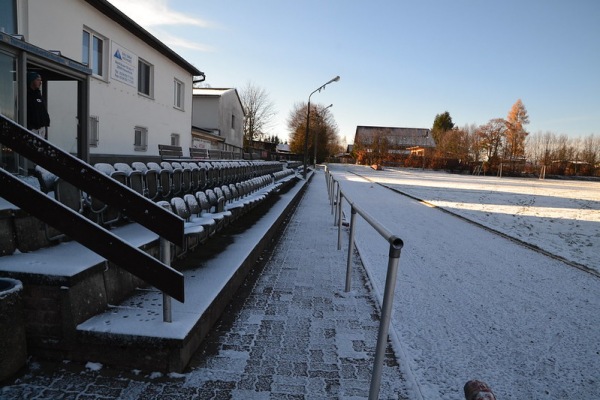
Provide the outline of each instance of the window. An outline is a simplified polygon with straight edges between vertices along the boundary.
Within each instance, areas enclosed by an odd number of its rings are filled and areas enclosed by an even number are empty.
[[[98,35],[88,31],[84,30],[82,38],[82,63],[91,68],[94,75],[104,77],[105,75],[105,44],[106,40]]]
[[[141,127],[136,126],[134,130],[134,150],[137,151],[146,151],[147,149],[147,138],[148,134],[147,132],[147,128]]]
[[[16,10],[16,0],[0,0],[0,10],[2,10],[2,13],[0,13],[0,32],[11,34],[17,34],[17,25],[16,21],[17,17]]]
[[[153,66],[143,60],[138,59],[138,92],[149,97],[153,97],[153,92],[152,88],[153,84]]]
[[[180,81],[176,79],[174,81],[174,107],[178,108],[179,109],[183,109],[184,100],[183,97],[183,86],[184,86],[183,82]]]
[[[172,133],[174,134],[171,134],[171,145],[174,146],[180,146],[180,135],[176,133]]]
[[[231,118],[231,129],[234,130],[235,128],[235,115],[232,115]]]
[[[97,147],[99,143],[99,117],[97,116],[90,116],[89,119],[89,146],[93,147]]]
[[[16,77],[15,71],[17,71],[17,59],[15,55],[0,52],[0,86],[3,90],[0,90],[0,113],[13,120],[17,121],[17,113],[18,97]]]

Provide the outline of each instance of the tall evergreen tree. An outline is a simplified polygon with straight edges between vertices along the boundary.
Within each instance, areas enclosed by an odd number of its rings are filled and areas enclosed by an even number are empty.
[[[450,115],[448,111],[441,114],[437,114],[434,120],[433,126],[431,130],[432,136],[436,144],[442,143],[444,134],[448,131],[452,130],[454,128],[454,124]]]

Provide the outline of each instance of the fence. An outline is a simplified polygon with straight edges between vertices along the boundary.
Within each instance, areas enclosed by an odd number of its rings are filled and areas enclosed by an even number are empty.
[[[374,400],[378,398],[380,388],[383,365],[392,310],[398,267],[403,241],[391,232],[350,199],[342,190],[340,185],[326,167],[326,179],[329,197],[335,221],[338,227],[338,250],[341,250],[342,200],[345,199],[351,207],[350,231],[349,238],[345,292],[351,291],[351,262],[354,249],[354,230],[357,213],[368,223],[390,244],[389,249],[388,263],[383,301],[381,308],[381,316],[375,357],[369,393],[369,399]]]

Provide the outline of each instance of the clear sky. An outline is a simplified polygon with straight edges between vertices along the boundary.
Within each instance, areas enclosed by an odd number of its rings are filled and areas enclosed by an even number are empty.
[[[250,82],[266,90],[278,113],[269,132],[285,140],[288,136],[287,119],[295,103],[306,102],[310,93],[338,74],[341,79],[311,97],[311,104],[329,105],[340,130],[340,137],[352,143],[357,125],[431,128],[436,114],[448,111],[456,125],[483,124],[493,118],[505,118],[514,102],[520,98],[529,112],[530,124],[526,127],[531,133],[547,131],[577,137],[600,134],[600,0],[413,0],[209,0],[109,0],[125,13],[206,74],[206,83],[215,88],[232,87],[240,89]]]

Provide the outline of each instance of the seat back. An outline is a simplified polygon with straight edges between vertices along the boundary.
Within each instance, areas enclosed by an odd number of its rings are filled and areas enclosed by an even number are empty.
[[[117,207],[110,206],[96,197],[87,195],[87,201],[92,212],[96,215],[96,219],[99,224],[106,225],[110,225],[119,221],[121,217],[121,212]],[[105,163],[95,163],[94,168],[114,179],[123,185],[127,186],[127,178],[124,172],[115,170],[115,169],[111,164]]]
[[[174,196],[176,197],[171,197],[170,203],[173,210],[177,215],[186,221],[189,221],[191,215],[186,203],[183,198]]]
[[[54,191],[55,187],[58,177],[52,173],[37,165],[34,170],[34,175],[38,180],[39,185],[42,192],[47,193]]]
[[[187,206],[189,211],[192,216],[200,216],[202,210],[199,203],[197,199],[194,195],[190,194],[186,194],[183,198]]]
[[[181,164],[177,162],[173,163],[174,162],[166,162],[162,161],[160,165],[165,170],[169,171],[171,187],[171,196],[180,196],[182,193],[182,171]]]
[[[182,166],[184,170],[184,188],[185,186],[185,179],[186,181],[185,174],[186,174],[185,170],[188,169],[189,171],[189,188],[184,191],[188,194],[195,193],[200,187],[200,170],[197,164],[193,162],[181,162]]]
[[[143,176],[142,171],[134,170],[132,167],[125,163],[115,163],[114,168],[118,171],[125,173],[127,180],[127,186],[141,195],[145,195],[145,185]]]
[[[157,175],[158,188],[160,193],[159,196],[163,199],[169,199],[172,193],[171,170],[163,168],[162,166],[155,162],[149,162],[147,165],[149,169],[154,170]]]
[[[204,191],[199,191],[196,193],[196,197],[201,208],[202,212],[210,212],[211,210],[211,205],[209,200],[208,197]]]

